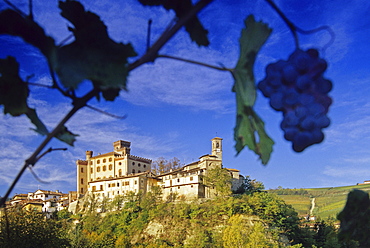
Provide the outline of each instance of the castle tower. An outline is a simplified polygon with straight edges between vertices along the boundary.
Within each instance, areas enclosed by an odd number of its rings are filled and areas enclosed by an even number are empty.
[[[217,156],[218,159],[222,160],[222,140],[224,139],[217,137],[216,137],[211,140],[212,142],[212,155],[213,155]]]
[[[130,153],[131,147],[130,149],[131,142],[120,140],[113,142],[114,151],[116,152],[120,152],[124,155],[130,155]]]
[[[77,191],[79,195],[81,195],[86,194],[88,186],[88,161],[84,160],[78,160],[76,161],[77,169]]]

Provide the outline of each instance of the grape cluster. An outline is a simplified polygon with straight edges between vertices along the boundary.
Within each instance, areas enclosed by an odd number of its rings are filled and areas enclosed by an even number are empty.
[[[327,94],[332,90],[332,82],[326,79],[322,76],[327,67],[326,60],[319,58],[318,50],[312,49],[305,51],[298,49],[292,53],[287,61],[281,60],[266,67],[266,77],[258,84],[258,88],[260,89],[264,96],[269,98],[271,107],[276,110],[283,112],[283,120],[281,123],[281,128],[284,132],[284,139],[292,142],[294,151],[301,152],[307,147],[313,144],[323,142],[324,136],[322,129],[329,126],[330,120],[326,115],[333,100]]]

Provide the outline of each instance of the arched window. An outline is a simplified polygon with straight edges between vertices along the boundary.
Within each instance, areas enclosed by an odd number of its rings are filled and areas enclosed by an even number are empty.
[[[97,164],[100,164],[100,160],[97,160]]]
[[[109,161],[110,162],[112,162],[112,158],[110,156]]]
[[[112,164],[109,164],[109,170],[112,170]]]
[[[139,162],[138,164],[139,168],[141,165]]]
[[[103,163],[106,163],[106,159],[103,159]]]
[[[100,166],[97,167],[97,172],[100,172]]]
[[[132,169],[132,173],[134,174],[135,173],[135,169]]]
[[[103,169],[103,171],[106,171],[106,166],[104,164]]]

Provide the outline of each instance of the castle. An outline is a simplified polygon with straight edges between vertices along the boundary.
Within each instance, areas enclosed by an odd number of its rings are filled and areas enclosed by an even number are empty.
[[[172,171],[157,175],[151,172],[151,168],[152,160],[137,156],[131,155],[131,142],[120,140],[113,143],[113,152],[93,156],[93,151],[86,151],[86,160],[77,160],[77,190],[78,194],[83,195],[91,193],[98,197],[113,198],[118,195],[124,195],[129,192],[139,193],[140,192],[145,193],[158,186],[162,189],[162,194],[165,199],[172,194],[181,195],[187,198],[209,198],[213,196],[212,188],[206,186],[203,182],[203,176],[207,174],[208,169],[216,167],[223,168],[222,159],[222,138],[215,137],[211,141],[211,154],[201,156],[198,161],[186,165],[181,168]],[[235,169],[227,169],[231,176],[232,180],[232,190],[238,189],[244,181],[244,177]]]

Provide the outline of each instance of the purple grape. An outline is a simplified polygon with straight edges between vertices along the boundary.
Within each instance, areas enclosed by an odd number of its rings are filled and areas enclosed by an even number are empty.
[[[296,68],[292,65],[287,65],[287,66],[283,68],[282,73],[283,83],[287,85],[291,85],[294,84],[296,80],[299,75],[299,74],[296,70]]]
[[[307,117],[303,119],[300,125],[303,130],[313,130],[315,127],[315,119],[311,116],[307,116]]]
[[[301,152],[302,151],[308,146],[312,144],[312,135],[308,132],[298,132],[295,136],[293,140],[293,150],[297,152]]]
[[[283,119],[280,126],[284,133],[284,139],[292,142],[294,151],[300,152],[312,144],[323,142],[324,136],[322,129],[330,126],[330,120],[326,115],[333,100],[327,94],[332,90],[332,82],[322,77],[322,75],[327,68],[327,64],[325,60],[319,58],[319,54],[317,50],[311,49],[304,51],[298,49],[289,56],[288,61],[280,60],[275,63],[269,64],[266,68],[266,78],[259,83],[258,87],[265,96],[270,98],[270,104],[273,109],[283,112]]]
[[[316,90],[320,93],[322,94],[326,94],[330,92],[332,89],[332,82],[329,80],[325,79],[321,77],[322,78],[317,78],[319,79],[315,81]]]
[[[275,92],[277,93],[273,93],[270,97],[270,103],[271,107],[275,109],[276,110],[282,110],[283,108],[283,93],[279,92]]]
[[[298,128],[293,127],[289,127],[289,128],[284,129],[284,138],[289,141],[293,141],[294,138],[299,131]]]

